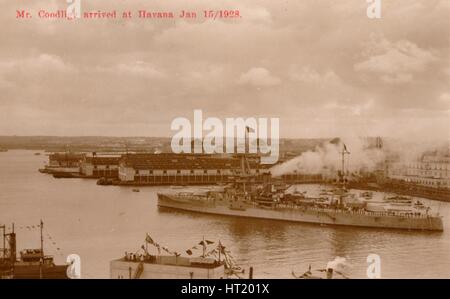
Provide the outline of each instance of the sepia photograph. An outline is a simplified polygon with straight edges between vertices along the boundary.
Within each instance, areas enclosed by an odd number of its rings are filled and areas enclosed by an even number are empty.
[[[450,0],[283,0],[39,0],[0,0],[0,279],[98,279],[131,280],[138,279],[182,281],[174,289],[177,294],[271,294],[275,280],[340,279],[450,279]],[[219,280],[226,287],[205,282]]]

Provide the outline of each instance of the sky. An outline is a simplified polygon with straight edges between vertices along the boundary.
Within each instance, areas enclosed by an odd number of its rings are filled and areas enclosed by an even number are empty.
[[[287,138],[304,138],[346,136],[378,136],[450,140],[450,0],[382,1],[381,19],[368,19],[366,0],[140,0],[82,0],[82,11],[132,11],[134,15],[140,8],[151,12],[172,11],[177,15],[181,10],[196,11],[198,15],[195,20],[173,19],[58,20],[39,19],[38,10],[54,11],[68,7],[64,0],[0,0],[0,135],[119,136],[171,136],[170,124],[175,117],[193,118],[193,109],[202,109],[204,117],[278,117],[280,121],[280,136]],[[231,9],[240,11],[241,18],[224,20],[206,20],[201,13],[206,9]],[[33,19],[16,19],[17,9],[26,9],[33,14]]]

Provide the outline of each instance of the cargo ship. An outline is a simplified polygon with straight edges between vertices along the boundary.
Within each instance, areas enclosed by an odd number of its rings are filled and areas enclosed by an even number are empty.
[[[269,174],[262,185],[254,182],[251,175],[247,175],[244,166],[241,176],[233,183],[220,190],[211,190],[202,193],[186,192],[174,192],[158,193],[158,207],[210,214],[284,221],[317,224],[322,225],[362,227],[411,230],[434,231],[443,231],[443,225],[442,216],[431,211],[430,207],[417,209],[413,206],[400,208],[386,203],[370,203],[363,198],[361,200],[347,190],[344,166],[344,158],[348,151],[342,150],[342,170],[338,172],[338,182],[334,189],[318,198],[308,197],[303,193],[299,194],[286,194],[286,188],[277,188]],[[245,166],[245,162],[241,164]]]
[[[14,225],[12,225],[12,231],[7,233],[4,225],[0,226],[0,230],[2,230],[3,242],[3,248],[1,248],[0,267],[0,279],[67,279],[67,269],[68,265],[56,265],[52,256],[45,255],[43,248],[43,223],[42,220],[40,225],[41,235],[41,247],[36,249],[25,249],[20,251],[20,256],[17,258],[16,243],[16,234],[14,231]]]

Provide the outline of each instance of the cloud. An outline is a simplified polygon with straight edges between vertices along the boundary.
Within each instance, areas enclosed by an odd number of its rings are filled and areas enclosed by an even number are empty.
[[[424,71],[428,67],[430,63],[436,61],[437,59],[431,52],[420,48],[415,44],[406,40],[401,40],[393,43],[385,39],[378,44],[382,47],[382,53],[376,54],[367,58],[367,59],[354,65],[354,69],[358,72],[366,72],[378,75],[381,80],[388,83],[403,83],[410,82],[413,78],[414,74]],[[372,45],[375,47],[380,47],[380,46]]]
[[[310,67],[304,67],[300,69],[293,67],[290,71],[290,79],[294,81],[309,84],[315,84],[323,86],[328,85],[333,85],[340,84],[341,80],[339,77],[334,71],[330,70],[321,73],[314,69]]]
[[[449,110],[450,108],[450,93],[444,93],[439,96],[439,101],[441,102],[448,107]]]
[[[281,79],[275,76],[271,75],[267,69],[260,67],[254,67],[244,73],[239,77],[238,84],[245,85],[249,85],[257,87],[266,87],[273,86],[281,84]]]
[[[367,114],[368,111],[373,108],[374,104],[374,100],[372,99],[368,99],[367,101],[363,101],[360,103],[355,103],[351,101],[347,100],[347,101],[343,100],[339,101],[332,101],[325,104],[324,107],[326,109],[330,109],[330,110],[343,112],[344,115],[349,115],[360,116],[363,114]]]
[[[11,72],[35,73],[35,75],[39,75],[39,73],[52,72],[66,72],[73,71],[76,69],[69,64],[63,61],[63,60],[60,56],[43,53],[39,55],[21,59],[0,62],[0,72],[6,73]]]
[[[163,71],[158,69],[152,65],[143,61],[132,61],[134,62],[116,64],[116,65],[111,67],[101,68],[98,70],[103,71],[120,76],[130,76],[142,78],[147,79],[158,79],[163,78],[166,76]]]
[[[414,130],[424,127],[423,135],[448,131],[448,113],[444,94],[448,94],[450,67],[448,0],[393,1],[383,12],[383,19],[377,22],[366,17],[366,1],[346,0],[310,0],[277,2],[272,0],[170,0],[153,0],[150,6],[146,0],[111,1],[94,0],[83,3],[83,10],[90,11],[130,10],[173,11],[176,16],[182,10],[198,12],[195,20],[172,19],[168,20],[147,19],[83,20],[72,22],[34,18],[19,23],[10,13],[16,10],[17,3],[6,0],[0,14],[3,29],[0,50],[0,109],[3,113],[0,123],[0,134],[53,134],[58,133],[110,135],[171,135],[170,124],[173,117],[191,115],[193,108],[201,108],[210,116],[236,117],[237,110],[244,114],[280,117],[282,137],[328,137],[356,130],[360,134],[403,134],[407,126],[415,125]],[[25,1],[23,8],[35,13],[40,9],[54,11],[67,7],[65,1],[50,0],[47,4]],[[203,18],[203,10],[217,10],[239,9],[242,17],[212,20]]]

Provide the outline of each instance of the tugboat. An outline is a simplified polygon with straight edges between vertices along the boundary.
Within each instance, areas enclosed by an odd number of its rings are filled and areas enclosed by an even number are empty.
[[[247,162],[242,160],[242,174],[231,184],[219,191],[210,190],[203,194],[184,192],[176,192],[158,193],[158,207],[202,213],[253,218],[318,224],[323,225],[336,225],[360,227],[384,228],[429,231],[443,231],[442,215],[431,213],[428,209],[421,211],[415,209],[405,210],[382,210],[376,211],[369,209],[367,201],[357,199],[347,190],[344,163],[345,154],[350,154],[345,147],[342,153],[342,170],[338,172],[338,186],[327,199],[319,198],[309,198],[305,200],[302,195],[298,196],[285,196],[285,190],[276,189],[271,177],[270,173],[265,175],[261,186],[255,182],[255,177],[251,175],[246,167]],[[245,160],[245,155],[240,157]]]
[[[41,238],[41,247],[37,249],[25,249],[21,251],[19,258],[17,258],[16,245],[16,236],[13,223],[11,232],[7,233],[4,225],[0,227],[3,233],[3,248],[1,249],[2,255],[0,259],[0,279],[67,279],[67,269],[68,265],[56,265],[54,262],[53,257],[44,254],[43,245],[43,224],[42,220],[40,224]]]

